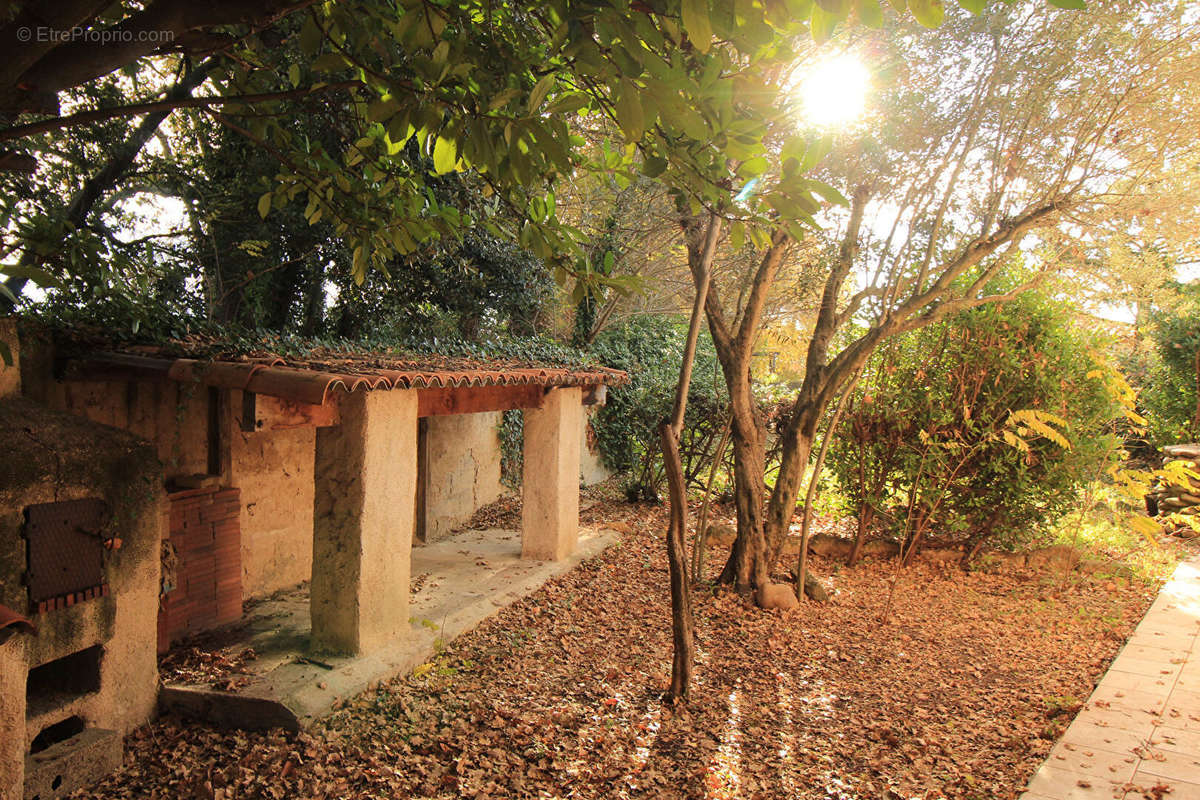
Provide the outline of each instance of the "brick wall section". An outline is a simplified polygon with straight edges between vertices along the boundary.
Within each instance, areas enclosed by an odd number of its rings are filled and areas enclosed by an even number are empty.
[[[242,613],[242,581],[239,489],[214,487],[168,493],[168,536],[175,549],[177,561],[174,589],[161,598],[158,625],[158,646],[161,653],[175,641],[185,636],[239,619]]]

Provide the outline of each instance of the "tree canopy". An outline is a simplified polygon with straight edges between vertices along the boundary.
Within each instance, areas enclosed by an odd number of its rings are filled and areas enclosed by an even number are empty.
[[[777,0],[765,3],[643,2],[515,4],[364,0],[327,4],[219,2],[198,7],[169,0],[146,3],[15,4],[3,29],[14,56],[0,78],[0,106],[12,122],[0,131],[15,165],[37,162],[35,177],[12,177],[3,213],[7,222],[6,271],[23,279],[37,260],[63,271],[100,252],[88,235],[100,194],[108,196],[171,109],[190,108],[204,127],[223,126],[278,162],[277,178],[255,202],[263,217],[295,203],[309,222],[326,221],[348,248],[354,278],[472,225],[507,236],[579,277],[596,279],[574,229],[557,220],[555,186],[582,171],[642,170],[694,207],[729,207],[731,182],[751,180],[781,156],[785,178],[761,189],[759,211],[741,210],[732,224],[739,235],[766,236],[755,223],[774,213],[802,223],[817,210],[828,189],[803,177],[827,150],[820,139],[779,133],[791,110],[780,99],[783,71],[808,33],[823,40],[847,19],[877,27],[884,16],[877,0]],[[78,182],[92,183],[72,209],[28,200],[66,160],[55,151],[61,130],[95,133],[96,125],[108,126],[110,149],[74,163]],[[496,204],[470,213],[430,195],[430,181],[443,174],[469,171]],[[588,159],[569,121],[576,114],[613,119],[624,141],[599,159]],[[284,105],[336,115],[336,138],[314,138],[296,129]],[[915,0],[906,7],[922,24],[940,25],[944,11],[940,0]],[[410,140],[427,163],[403,157]],[[962,7],[980,13],[984,0],[963,0]],[[125,137],[120,119],[142,119]],[[60,198],[74,194],[49,182]],[[1054,0],[1054,5],[1077,6],[1076,0]],[[72,37],[48,35],[75,29]]]

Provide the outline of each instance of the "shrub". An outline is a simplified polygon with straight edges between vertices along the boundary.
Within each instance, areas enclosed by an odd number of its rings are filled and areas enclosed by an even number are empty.
[[[1162,445],[1195,440],[1200,436],[1197,390],[1200,385],[1200,306],[1200,284],[1179,286],[1179,303],[1172,309],[1162,309],[1153,314],[1151,336],[1154,346],[1154,354],[1141,396],[1149,423],[1150,435],[1155,444]]]
[[[1092,357],[1100,342],[1076,325],[1070,311],[1040,295],[1028,294],[1008,302],[963,312],[883,345],[871,359],[828,454],[829,466],[860,520],[860,535],[876,519],[895,536],[918,541],[925,532],[973,547],[985,543],[1010,549],[1025,544],[1073,506],[1083,486],[1101,476],[1120,450],[1114,431],[1121,413]],[[1056,429],[1059,424],[1070,445],[1064,447]]]
[[[631,494],[654,496],[662,479],[657,426],[670,416],[686,335],[686,322],[667,316],[642,316],[629,319],[608,328],[597,337],[591,352],[602,364],[627,371],[632,379],[628,385],[610,389],[607,401],[592,419],[604,464],[615,471],[627,473]],[[686,478],[696,484],[710,462],[722,431],[726,404],[724,382],[713,378],[718,363],[708,331],[703,330],[698,345],[681,449]]]

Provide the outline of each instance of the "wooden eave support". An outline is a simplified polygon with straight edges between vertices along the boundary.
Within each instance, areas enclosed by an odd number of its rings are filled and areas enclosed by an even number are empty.
[[[528,408],[541,408],[544,402],[545,387],[537,384],[522,385],[502,385],[467,387],[453,387],[422,389],[418,391],[418,417],[423,417],[499,411]]]
[[[321,405],[315,405],[249,392],[242,392],[243,399],[240,426],[243,432],[283,430],[312,427],[317,428],[337,425],[341,422],[338,403],[332,399]]]

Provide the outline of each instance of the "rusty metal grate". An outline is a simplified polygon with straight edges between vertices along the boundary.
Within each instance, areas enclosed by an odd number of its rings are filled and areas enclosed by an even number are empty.
[[[27,541],[27,579],[32,604],[42,610],[49,599],[66,597],[76,600],[74,595],[102,587],[104,583],[103,568],[103,531],[108,518],[108,505],[101,499],[86,499],[33,505],[26,508],[25,536]]]

